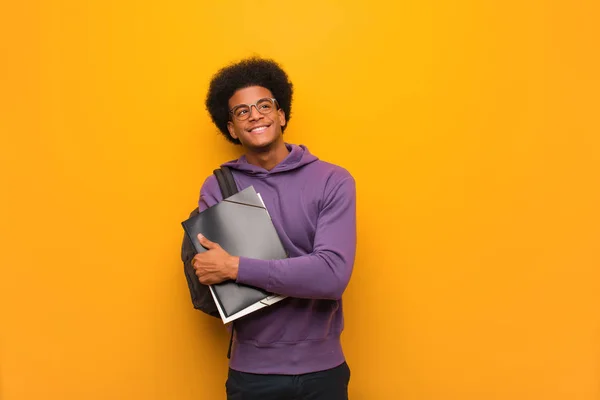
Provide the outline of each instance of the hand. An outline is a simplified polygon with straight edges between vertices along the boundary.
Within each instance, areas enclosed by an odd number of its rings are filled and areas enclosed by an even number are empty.
[[[192,261],[192,265],[201,284],[210,285],[220,283],[227,280],[233,280],[237,279],[238,268],[239,264],[239,257],[231,256],[216,243],[212,242],[199,233],[198,238],[201,245],[207,249],[207,251],[195,255]]]

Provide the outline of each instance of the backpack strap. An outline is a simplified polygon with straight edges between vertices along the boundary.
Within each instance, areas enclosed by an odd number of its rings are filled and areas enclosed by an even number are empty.
[[[223,199],[227,198],[239,192],[232,173],[229,167],[224,166],[213,171],[213,172],[217,179],[221,192]]]

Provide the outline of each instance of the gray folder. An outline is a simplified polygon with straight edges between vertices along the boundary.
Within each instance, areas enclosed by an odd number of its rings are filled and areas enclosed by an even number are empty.
[[[252,186],[243,190],[207,209],[182,223],[184,229],[198,253],[207,251],[199,242],[197,238],[198,233],[203,234],[209,240],[217,243],[231,255],[265,260],[282,259],[288,257],[280,240],[269,215],[262,201]],[[272,297],[272,294],[258,288],[239,284],[231,280],[211,286],[225,317],[229,317],[257,303]]]

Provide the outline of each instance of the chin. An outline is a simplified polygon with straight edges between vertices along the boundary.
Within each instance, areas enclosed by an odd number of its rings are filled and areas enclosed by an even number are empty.
[[[270,150],[273,146],[275,142],[268,142],[264,143],[260,142],[262,143],[249,143],[244,146],[245,147],[253,150],[258,152],[262,152]]]
[[[252,138],[255,140],[241,141],[243,146],[248,148],[260,151],[265,151],[270,149],[274,146],[278,144],[280,137],[273,138]]]

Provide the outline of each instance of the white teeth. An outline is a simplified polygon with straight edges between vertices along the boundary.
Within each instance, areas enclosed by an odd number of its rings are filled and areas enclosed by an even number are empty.
[[[267,127],[265,126],[261,126],[263,127],[258,127],[251,130],[251,132],[261,132],[267,129]]]

